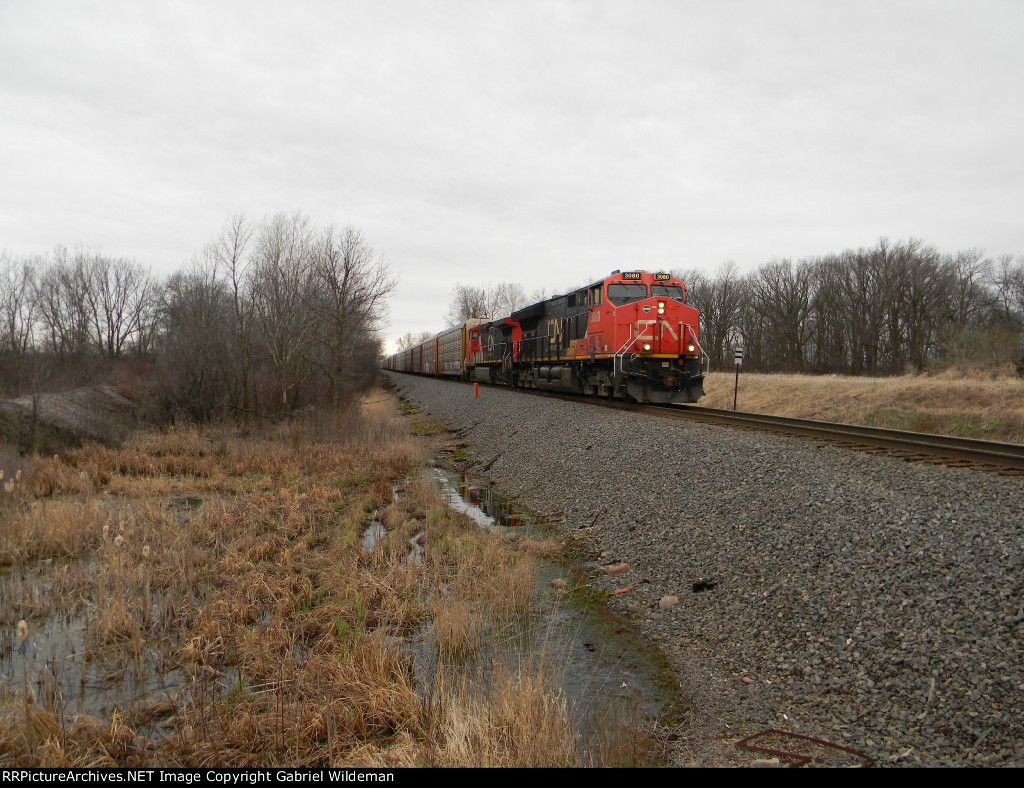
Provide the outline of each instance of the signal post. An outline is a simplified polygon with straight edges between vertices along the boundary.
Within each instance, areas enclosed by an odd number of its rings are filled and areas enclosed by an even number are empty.
[[[737,408],[738,388],[738,381],[744,353],[743,348],[735,348],[735,367],[736,371],[734,393],[734,404],[733,409],[735,413]]]

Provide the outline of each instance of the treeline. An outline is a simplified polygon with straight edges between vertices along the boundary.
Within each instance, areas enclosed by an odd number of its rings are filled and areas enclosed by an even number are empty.
[[[734,347],[744,347],[744,368],[753,371],[809,372],[860,375],[893,375],[937,366],[1000,365],[1021,359],[1024,328],[1024,259],[1009,255],[993,260],[974,250],[946,255],[919,240],[892,242],[882,238],[875,247],[798,260],[773,260],[742,276],[734,263],[724,264],[714,276],[695,270],[672,272],[686,283],[687,301],[701,312],[701,342],[713,369],[732,368]]]
[[[445,328],[451,328],[464,323],[471,318],[480,318],[490,320],[509,315],[522,307],[545,300],[547,296],[546,289],[535,290],[528,297],[522,285],[516,282],[500,282],[483,286],[456,283],[451,292],[449,307],[444,319]],[[418,334],[408,333],[396,339],[396,349],[402,351],[420,344],[435,336],[437,331],[426,330]]]
[[[379,331],[387,296],[396,284],[385,260],[376,253],[359,230],[316,226],[298,211],[252,222],[239,215],[228,221],[220,235],[178,271],[162,281],[137,261],[108,257],[95,250],[58,247],[52,255],[20,257],[0,251],[0,388],[8,396],[100,382],[115,370],[133,366],[155,408],[166,413],[178,411],[199,419],[230,411],[270,414],[312,404],[337,405],[352,391],[372,381],[380,345]]]

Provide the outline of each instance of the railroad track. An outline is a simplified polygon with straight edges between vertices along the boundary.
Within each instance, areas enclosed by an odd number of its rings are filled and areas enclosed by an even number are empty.
[[[1005,475],[1024,476],[1024,445],[812,420],[709,408],[692,405],[663,405],[641,404],[535,390],[519,390],[523,393],[564,399],[610,408],[699,421],[805,437],[820,441],[838,443],[867,450],[894,454],[911,461],[923,461],[979,467]]]
[[[692,405],[647,405],[612,402],[604,405],[656,414],[800,436],[895,454],[909,460],[940,462],[947,464],[981,466],[1006,475],[1024,475],[1024,445],[838,423],[709,408]]]

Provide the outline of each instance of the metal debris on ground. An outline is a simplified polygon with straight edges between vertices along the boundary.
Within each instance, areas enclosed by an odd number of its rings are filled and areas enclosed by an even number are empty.
[[[869,768],[875,764],[875,760],[862,752],[817,738],[774,729],[770,729],[745,737],[736,743],[738,748],[761,754],[777,757],[791,768],[797,768],[812,763],[833,767],[851,767]]]

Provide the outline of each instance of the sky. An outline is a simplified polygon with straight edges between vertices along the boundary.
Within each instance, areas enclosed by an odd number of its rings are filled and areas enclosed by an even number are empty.
[[[710,273],[731,259],[745,272],[770,259],[805,257],[872,245],[881,237],[922,239],[947,252],[978,247],[990,255],[1024,254],[1024,4],[1018,0],[659,0],[562,1],[492,0],[239,1],[0,0],[0,251],[26,256],[80,243],[148,265],[162,277],[185,265],[237,213],[253,219],[301,209],[315,224],[359,227],[399,277],[386,336],[441,330],[454,284],[520,283],[526,291],[561,292],[620,270],[704,269]]]

